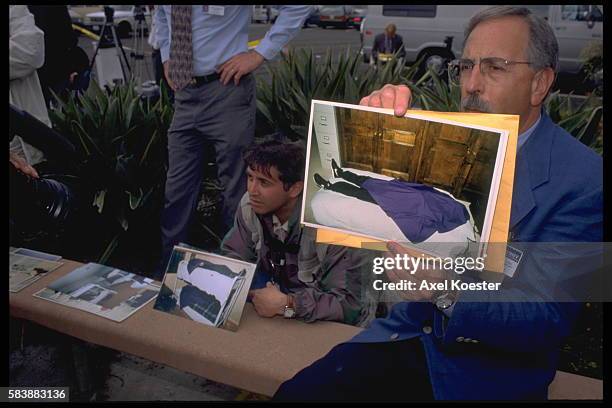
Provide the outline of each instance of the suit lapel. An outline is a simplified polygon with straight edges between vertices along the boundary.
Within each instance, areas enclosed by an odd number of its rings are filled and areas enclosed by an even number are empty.
[[[546,113],[542,110],[542,117],[540,122],[537,127],[523,146],[517,155],[512,203],[511,209],[510,228],[514,228],[526,215],[534,209],[537,205],[533,191],[539,186],[545,183],[549,180],[549,176],[551,155],[551,149],[554,131],[554,125]]]
[[[523,155],[519,154],[516,161],[515,178],[513,192],[511,209],[510,226],[511,229],[527,215],[535,206],[535,200],[529,179],[529,164]]]

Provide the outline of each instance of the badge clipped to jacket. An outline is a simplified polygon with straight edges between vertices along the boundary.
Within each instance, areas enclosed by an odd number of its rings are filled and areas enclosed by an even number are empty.
[[[513,277],[518,267],[523,256],[523,251],[509,245],[507,245],[506,252],[504,267],[504,274],[511,278]]]

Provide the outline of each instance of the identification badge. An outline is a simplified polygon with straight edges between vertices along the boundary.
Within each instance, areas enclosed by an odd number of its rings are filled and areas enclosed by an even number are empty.
[[[225,7],[224,6],[212,5],[204,5],[203,8],[204,13],[213,15],[224,16]]]
[[[523,255],[523,251],[521,251],[513,247],[508,245],[507,247],[505,260],[504,267],[504,274],[512,278],[518,267],[520,262]]]

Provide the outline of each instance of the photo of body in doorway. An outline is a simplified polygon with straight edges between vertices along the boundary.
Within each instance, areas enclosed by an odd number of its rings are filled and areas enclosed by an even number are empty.
[[[499,130],[420,118],[415,114],[399,118],[374,108],[313,100],[309,133],[302,221],[305,225],[335,230],[376,240],[400,242],[423,248],[432,253],[455,255],[488,240],[499,187],[507,139],[507,132]]]

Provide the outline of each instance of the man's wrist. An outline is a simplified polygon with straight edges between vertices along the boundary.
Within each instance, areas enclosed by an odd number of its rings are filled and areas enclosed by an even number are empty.
[[[448,291],[443,291],[436,293],[432,299],[432,303],[441,311],[447,310],[453,306],[457,300],[458,292],[457,290],[446,290]]]
[[[292,318],[295,316],[294,299],[292,295],[288,294],[286,296],[286,303],[282,313],[285,318]]]
[[[257,57],[260,61],[260,63],[263,63],[265,61],[265,57],[260,53],[257,50],[253,49],[251,50],[249,50],[248,53],[251,53]]]

